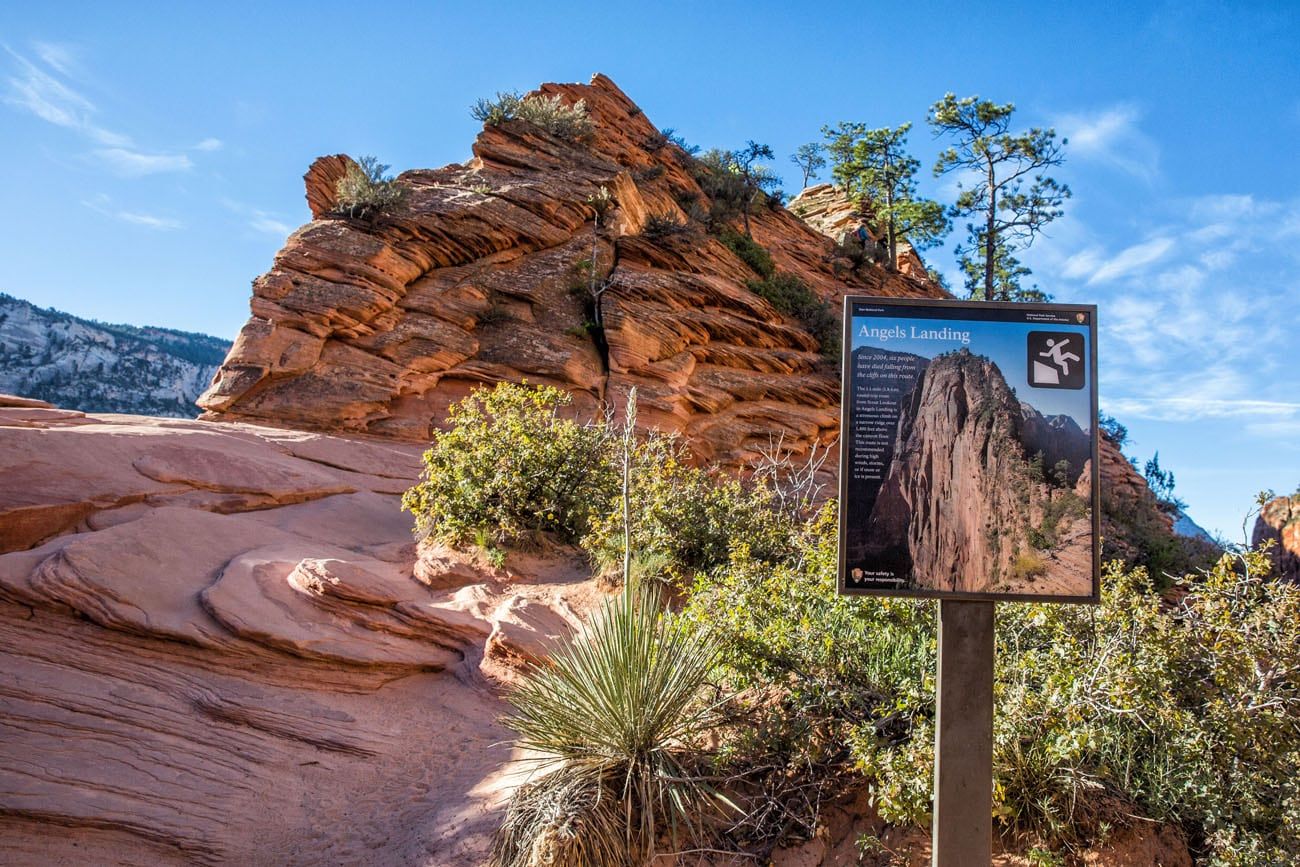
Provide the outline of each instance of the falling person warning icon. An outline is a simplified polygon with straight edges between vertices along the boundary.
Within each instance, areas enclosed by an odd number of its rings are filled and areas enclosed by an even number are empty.
[[[1028,378],[1030,386],[1041,388],[1082,389],[1085,384],[1085,371],[1082,363],[1083,351],[1083,338],[1081,334],[1066,332],[1052,332],[1032,331],[1027,335],[1028,351]]]

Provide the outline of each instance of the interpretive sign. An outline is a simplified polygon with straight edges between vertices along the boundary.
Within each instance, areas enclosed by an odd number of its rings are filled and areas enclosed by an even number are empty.
[[[1099,599],[1099,516],[1097,475],[1096,308],[1088,305],[1001,303],[849,297],[845,299],[840,482],[840,589],[841,593],[928,596],[954,599],[1095,602]]]

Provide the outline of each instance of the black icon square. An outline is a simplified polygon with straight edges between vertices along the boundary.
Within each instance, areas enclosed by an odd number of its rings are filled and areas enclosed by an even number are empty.
[[[1084,342],[1082,334],[1070,332],[1030,331],[1027,336],[1027,348],[1028,358],[1027,375],[1030,386],[1038,388],[1083,389],[1086,380]]]

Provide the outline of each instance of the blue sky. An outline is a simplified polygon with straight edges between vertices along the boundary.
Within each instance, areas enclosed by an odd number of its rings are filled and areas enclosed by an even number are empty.
[[[768,142],[790,189],[797,185],[787,155],[829,123],[853,119],[880,126],[913,121],[912,147],[928,168],[938,148],[923,126],[926,107],[948,90],[1016,103],[1019,123],[1054,126],[1071,140],[1060,176],[1075,190],[1066,215],[1023,257],[1038,284],[1061,300],[1099,304],[1102,406],[1128,424],[1140,459],[1158,449],[1196,520],[1236,539],[1253,491],[1300,484],[1300,159],[1300,9],[1292,2],[1106,4],[826,3],[807,8],[781,3],[529,4],[406,3],[114,4],[6,4],[0,11],[0,186],[7,204],[0,234],[0,291],[84,316],[187,328],[232,337],[246,316],[250,280],[266,270],[286,234],[308,217],[300,178],[313,157],[327,153],[375,154],[398,170],[465,160],[477,127],[466,108],[478,96],[605,72],[639,102],[653,121],[707,147]],[[954,181],[925,178],[922,191],[951,200]],[[925,257],[956,278],[950,243]]]

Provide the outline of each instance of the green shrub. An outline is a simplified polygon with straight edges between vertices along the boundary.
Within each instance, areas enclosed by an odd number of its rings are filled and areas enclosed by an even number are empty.
[[[996,748],[998,807],[1008,827],[1052,847],[1069,847],[1109,825],[1124,824],[1127,812],[1182,825],[1204,865],[1294,864],[1300,852],[1300,589],[1271,580],[1259,552],[1245,555],[1246,571],[1229,557],[1184,585],[1185,596],[1172,608],[1156,591],[1145,569],[1126,571],[1115,563],[1106,571],[1102,606],[1034,605],[1004,606],[999,616],[998,705]]]
[[[642,238],[655,242],[690,234],[691,230],[689,223],[670,213],[651,214],[640,234]]]
[[[1006,604],[998,606],[994,810],[1001,832],[1046,852],[1067,854],[1104,837],[1108,829],[1147,819],[1182,827],[1201,864],[1217,867],[1293,863],[1300,857],[1300,589],[1269,578],[1267,557],[1256,551],[1185,580],[1177,605],[1160,596],[1145,569],[1106,568],[1102,605]],[[775,565],[754,560],[738,545],[728,568],[698,576],[683,614],[718,637],[724,649],[715,678],[737,693],[728,706],[730,725],[720,730],[722,772],[736,780],[751,821],[741,823],[751,840],[814,827],[808,793],[841,791],[855,785],[849,771],[856,769],[882,819],[899,824],[928,824],[932,789],[935,631],[931,604],[908,600],[837,597],[834,582],[838,538],[832,505],[803,532],[795,553]],[[778,828],[752,817],[800,816]]]
[[[797,528],[794,516],[780,507],[773,485],[763,480],[744,482],[730,475],[693,466],[688,450],[674,437],[652,435],[635,446],[629,490],[632,515],[632,551],[641,557],[659,557],[661,574],[674,579],[690,579],[696,571],[713,569],[728,563],[733,543],[742,542],[750,547],[755,557],[768,562],[787,555]],[[609,572],[622,562],[624,530],[621,493],[615,492],[596,510],[582,544],[603,571]]]
[[[1011,571],[1012,577],[1019,581],[1031,581],[1045,575],[1047,571],[1047,566],[1043,558],[1033,551],[1025,551],[1017,554],[1012,562]],[[1038,547],[1050,547],[1050,545],[1044,545]]]
[[[739,538],[728,568],[698,575],[683,613],[685,617],[718,637],[723,649],[715,679],[734,695],[727,708],[730,725],[720,730],[722,745],[717,773],[737,780],[736,799],[747,811],[737,843],[759,848],[790,837],[810,837],[817,825],[818,805],[868,784],[853,772],[865,753],[884,763],[905,757],[917,712],[926,709],[933,687],[933,607],[908,600],[864,600],[837,595],[835,584],[838,544],[836,509],[833,502],[819,511],[797,534],[793,551],[778,563],[757,559]],[[909,816],[919,804],[928,809],[929,797],[916,767],[902,786],[890,776],[891,791],[875,790],[876,808],[888,812],[896,798],[895,813]],[[850,751],[853,742],[861,742],[862,750]]]
[[[567,106],[559,93],[548,96],[538,95],[523,97],[517,92],[498,92],[495,99],[479,99],[471,108],[471,115],[488,126],[498,126],[511,120],[519,120],[541,129],[554,136],[571,141],[580,141],[591,135],[595,127],[588,114],[584,99]]]
[[[1057,490],[1051,499],[1044,505],[1042,518],[1038,526],[1030,529],[1029,538],[1032,545],[1041,550],[1052,550],[1059,544],[1059,531],[1062,520],[1073,520],[1087,516],[1089,507],[1085,500],[1070,490]],[[1031,477],[1034,469],[1031,461]]]
[[[655,603],[629,589],[607,602],[581,637],[559,651],[546,667],[535,669],[509,699],[516,710],[506,723],[518,733],[517,746],[541,755],[541,775],[514,792],[494,848],[493,863],[499,867],[533,867],[538,864],[638,867],[653,860],[659,840],[666,838],[675,850],[685,841],[702,841],[708,817],[724,813],[725,803],[705,782],[703,740],[713,727],[715,705],[704,697],[705,680],[718,658],[718,646],[707,634],[660,610]]]
[[[768,251],[751,238],[728,226],[722,228],[718,236],[720,241],[741,259],[752,270],[763,278],[770,278],[775,273],[775,265]]]
[[[719,230],[742,214],[751,195],[745,180],[738,170],[734,156],[731,152],[718,149],[711,149],[696,157],[692,164],[692,175],[707,198],[709,205],[706,220],[712,230]]]
[[[754,280],[747,283],[749,289],[772,304],[777,309],[799,320],[813,337],[817,339],[823,356],[832,361],[839,360],[841,348],[840,325],[829,304],[821,299],[797,276],[784,272],[777,272],[761,280]]]
[[[484,533],[498,544],[517,543],[536,533],[549,533],[564,541],[576,540],[586,532],[591,503],[607,501],[618,484],[609,457],[609,438],[604,425],[598,422],[583,424],[561,417],[560,410],[572,403],[570,394],[555,388],[501,383],[491,390],[481,388],[450,408],[447,430],[436,433],[432,447],[423,454],[423,479],[403,496],[402,506],[415,516],[418,534],[452,544],[481,541]]]
[[[344,175],[336,183],[335,191],[337,201],[336,212],[359,219],[384,211],[391,211],[404,202],[406,191],[396,179],[385,174],[390,166],[378,162],[377,158],[368,155],[349,165]]]

